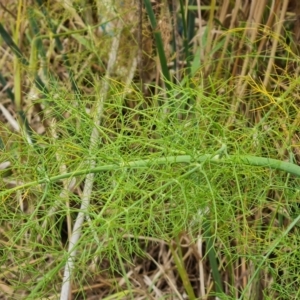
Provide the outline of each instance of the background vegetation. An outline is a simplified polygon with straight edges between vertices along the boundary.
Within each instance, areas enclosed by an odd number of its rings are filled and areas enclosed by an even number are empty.
[[[300,121],[299,74],[300,4],[295,0],[209,1],[157,0],[92,1],[84,0],[55,1],[27,0],[0,3],[0,219],[0,296],[5,299],[299,299],[299,196],[300,158],[299,125]]]

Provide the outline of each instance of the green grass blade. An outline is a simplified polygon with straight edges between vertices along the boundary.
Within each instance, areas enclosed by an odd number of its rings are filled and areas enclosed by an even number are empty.
[[[173,258],[180,276],[184,286],[189,298],[187,298],[192,300],[197,298],[196,297],[190,281],[187,273],[185,268],[179,241],[177,237],[176,242],[179,254],[179,256],[176,250],[172,244],[170,244],[170,249],[172,253]]]
[[[157,50],[159,57],[162,70],[163,77],[164,77],[167,90],[171,89],[170,83],[170,79],[171,79],[167,63],[167,61],[163,45],[163,43],[160,31],[157,30],[157,24],[156,19],[150,0],[144,0],[145,7],[148,14],[151,26],[154,33],[154,34]]]
[[[191,62],[193,59],[193,55],[191,51],[192,41],[194,39],[195,33],[195,12],[191,10],[188,10],[187,19],[187,32],[185,44],[186,59],[187,63],[188,72],[189,76],[191,72],[190,68],[191,66]],[[190,4],[196,2],[192,0],[190,2]],[[200,56],[198,58],[200,61]]]
[[[14,42],[11,37],[5,29],[1,23],[0,24],[0,34],[5,42],[7,44],[23,65],[28,66],[29,64],[28,60],[26,59],[19,48]],[[38,75],[36,75],[34,80],[36,85],[40,91],[44,94],[48,94],[48,90],[42,80]]]
[[[152,7],[151,1],[145,0],[144,0],[145,8],[146,6],[146,11],[147,11],[150,22],[151,25],[153,30],[155,30],[157,26],[156,18],[153,10]]]
[[[209,221],[205,220],[203,223],[204,234],[203,234],[206,241],[206,251],[208,255],[211,268],[214,281],[215,285],[215,291],[218,295],[219,296],[223,294],[223,291],[221,278],[220,273],[218,269],[218,261],[215,249],[214,240],[214,238],[211,233],[211,226]]]
[[[11,37],[5,29],[2,24],[1,22],[0,24],[0,34],[5,42],[8,46],[13,52],[17,57],[23,65],[28,65],[28,61],[27,60],[23,55],[21,51],[17,45],[15,43]]]
[[[10,48],[23,65],[28,65],[28,61],[27,60],[23,55],[20,49],[19,48],[14,42],[11,37],[8,33],[4,28],[2,24],[0,22],[0,34],[5,42]],[[19,107],[18,112],[17,112],[25,128],[24,128],[29,136],[32,137],[33,132],[29,125],[25,112],[20,108]],[[14,105],[15,103],[15,97],[11,89],[7,87],[6,92]],[[0,73],[0,81],[3,86],[6,86],[6,81],[4,77]]]
[[[40,27],[38,23],[34,14],[34,10],[30,7],[28,9],[28,19],[33,33],[35,37],[39,35],[40,33]],[[36,47],[39,54],[43,59],[46,59],[46,52],[43,46],[42,41],[41,39],[36,39],[35,44],[34,46]]]

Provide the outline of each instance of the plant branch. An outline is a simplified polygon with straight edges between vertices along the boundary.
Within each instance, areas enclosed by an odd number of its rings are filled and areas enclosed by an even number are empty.
[[[94,166],[93,168],[89,168],[45,178],[39,180],[26,183],[4,191],[0,192],[0,196],[3,196],[21,189],[29,188],[29,187],[50,182],[56,182],[66,178],[75,177],[89,174],[90,173],[99,173],[105,171],[119,170],[126,168],[145,168],[152,167],[155,165],[160,165],[178,163],[189,163],[206,162],[214,164],[230,164],[245,165],[269,168],[275,170],[284,171],[300,178],[300,166],[289,162],[281,161],[276,159],[245,155],[229,155],[223,158],[213,157],[210,155],[202,155],[197,157],[193,157],[189,155],[180,155],[178,156],[169,156],[167,157],[138,160],[127,162],[123,162],[99,166]]]

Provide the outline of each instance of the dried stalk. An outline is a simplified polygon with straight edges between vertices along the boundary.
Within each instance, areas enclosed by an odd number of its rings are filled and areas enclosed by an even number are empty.
[[[68,259],[65,267],[62,287],[60,299],[63,300],[68,300],[70,291],[71,283],[72,273],[74,269],[74,263],[76,255],[76,249],[79,238],[80,240],[82,226],[89,206],[91,193],[93,188],[94,177],[94,173],[89,173],[86,177],[84,188],[82,196],[82,201],[80,211],[77,216],[73,229],[69,244],[68,251]],[[99,132],[97,128],[101,121],[103,113],[103,109],[109,88],[109,78],[112,72],[113,67],[116,61],[117,53],[119,45],[121,30],[119,30],[118,34],[113,38],[112,47],[109,58],[107,70],[103,83],[102,89],[100,93],[100,98],[98,102],[97,101],[96,114],[94,120],[95,125],[92,131],[90,142],[90,154],[94,151],[98,144],[99,140]],[[96,160],[87,160],[85,165],[92,169],[96,166]]]

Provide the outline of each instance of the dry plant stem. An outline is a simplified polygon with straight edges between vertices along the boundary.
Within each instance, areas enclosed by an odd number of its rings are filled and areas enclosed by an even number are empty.
[[[201,1],[199,0],[197,0],[198,17],[198,21],[199,31],[201,33],[203,32],[202,27],[202,22],[201,5]],[[204,58],[204,54],[202,48],[203,50],[203,44],[201,36],[199,39],[199,44],[201,51],[200,50],[200,55],[199,60],[201,61],[202,59],[200,58]]]
[[[207,38],[205,50],[205,57],[204,61],[210,61],[211,59],[211,48],[214,34],[213,31],[213,26],[214,12],[216,5],[216,0],[212,0],[211,2],[211,6],[208,24],[208,30],[207,28],[208,33]],[[206,75],[209,69],[210,65],[210,64],[208,63],[205,68],[205,73]]]
[[[205,290],[205,279],[204,274],[203,257],[202,246],[203,248],[203,240],[201,234],[200,234],[198,239],[197,242],[197,246],[199,254],[201,258],[201,260],[199,260],[199,272],[200,290],[200,295],[204,300],[206,295]]]
[[[229,0],[224,0],[220,9],[219,16],[219,20],[221,24],[225,24],[224,23],[226,19],[228,9],[230,2],[229,4]],[[220,37],[223,35],[222,30],[222,26],[219,25],[215,30],[216,31],[215,34],[214,38],[212,41],[212,45],[211,49],[215,49],[220,40]],[[219,61],[221,62],[222,60],[222,56],[220,56]],[[225,50],[226,52],[226,48],[224,46],[223,51]]]
[[[20,131],[20,127],[19,124],[14,118],[9,111],[9,110],[6,109],[5,106],[3,106],[0,102],[0,112],[2,113],[5,118],[13,128],[14,130],[18,132]]]
[[[288,6],[288,0],[284,0],[283,4],[280,11],[281,11],[279,22],[276,23],[276,32],[275,30],[276,37],[273,41],[272,48],[269,61],[268,62],[267,71],[266,69],[264,80],[264,86],[267,86],[269,79],[271,75],[271,71],[274,65],[274,63],[277,47],[280,34],[281,31],[283,26],[287,8]]]
[[[170,278],[173,276],[168,275],[166,271],[166,270],[170,269],[170,265],[168,262],[167,266],[165,263],[163,266],[156,261],[152,256],[147,253],[146,255],[150,261],[151,260],[154,263],[163,275],[166,280],[168,283],[170,287],[174,292],[178,298],[176,299],[183,300],[183,298],[179,291],[177,290],[174,278]]]
[[[138,58],[136,57],[134,57],[131,64],[131,68],[130,68],[128,76],[126,82],[125,89],[124,89],[126,92],[124,95],[124,99],[127,92],[128,92],[129,93],[130,91],[129,86],[131,83],[134,77],[138,63]],[[100,243],[98,237],[94,231],[94,236],[95,240],[98,242],[98,246]],[[96,263],[99,258],[97,257],[95,257],[93,261],[94,264],[96,264]],[[89,216],[87,216],[89,224],[90,223],[91,223]],[[91,227],[92,229],[92,226]]]
[[[221,7],[219,17],[219,21],[220,19],[221,24],[223,24],[226,18],[227,12],[230,2],[229,0],[224,0]],[[220,25],[218,31],[221,30],[221,26]],[[216,44],[216,41],[215,42]]]
[[[232,40],[232,35],[230,31],[234,28],[234,25],[237,20],[238,13],[240,9],[241,5],[241,0],[237,1],[236,0],[234,8],[232,12],[232,15],[230,23],[230,28],[228,33],[226,33],[226,37],[223,49],[217,66],[216,73],[216,77],[218,78],[224,63],[224,59],[226,52],[228,49],[229,44]]]
[[[256,39],[264,9],[266,0],[262,1],[254,1],[251,3],[250,12],[247,22],[246,27],[250,29],[248,30],[245,29],[243,37],[240,42],[239,49],[243,49],[242,48],[246,39],[247,32],[250,36],[248,44],[249,44],[247,53],[243,62],[242,70],[239,77],[240,77],[239,81],[237,85],[237,96],[232,102],[231,107],[232,114],[228,121],[226,125],[230,126],[233,124],[235,117],[234,117],[239,107],[240,102],[245,92],[246,84],[243,84],[244,78],[247,73],[249,69],[249,64],[251,53],[253,50],[253,45]]]
[[[260,56],[267,41],[269,32],[269,28],[271,28],[273,23],[274,17],[278,10],[279,2],[278,0],[272,7],[271,12],[269,16],[268,20],[265,26],[264,33],[264,34],[257,50],[257,54],[255,56],[249,69],[251,70],[255,70],[255,67],[257,64]],[[242,88],[243,92],[245,90],[248,83],[245,81]]]
[[[265,1],[256,2],[258,1],[256,1],[251,3],[250,13],[246,26],[250,35],[248,47],[248,52],[247,54],[251,54],[251,53],[253,49],[253,45],[258,33],[258,31],[260,24],[262,15],[264,10],[263,9],[265,6]],[[244,86],[242,86],[243,78],[247,73],[248,67],[249,69],[249,64],[250,56],[246,55],[245,60],[244,60],[239,83],[238,82],[239,90],[238,88],[239,97],[242,97],[244,93]],[[247,30],[245,30],[246,35],[247,34]],[[246,41],[244,40],[244,38],[242,42]]]
[[[89,173],[86,177],[84,188],[82,196],[82,201],[79,214],[78,213],[70,240],[68,250],[68,259],[65,267],[60,300],[68,300],[70,291],[71,284],[72,272],[74,268],[74,262],[76,255],[76,249],[77,243],[81,235],[81,228],[84,221],[85,215],[89,206],[90,196],[92,191],[94,178],[94,173]],[[109,89],[109,78],[113,67],[115,63],[119,44],[121,29],[118,34],[114,38],[112,44],[112,49],[110,53],[107,70],[103,83],[103,87],[102,87],[99,101],[97,103],[96,114],[94,122],[95,124],[94,128],[93,128],[90,140],[90,152],[93,152],[98,143],[99,139],[99,132],[97,127],[100,123],[103,112],[103,108],[107,93]],[[95,168],[96,164],[95,160],[89,160],[85,163],[91,169]]]

